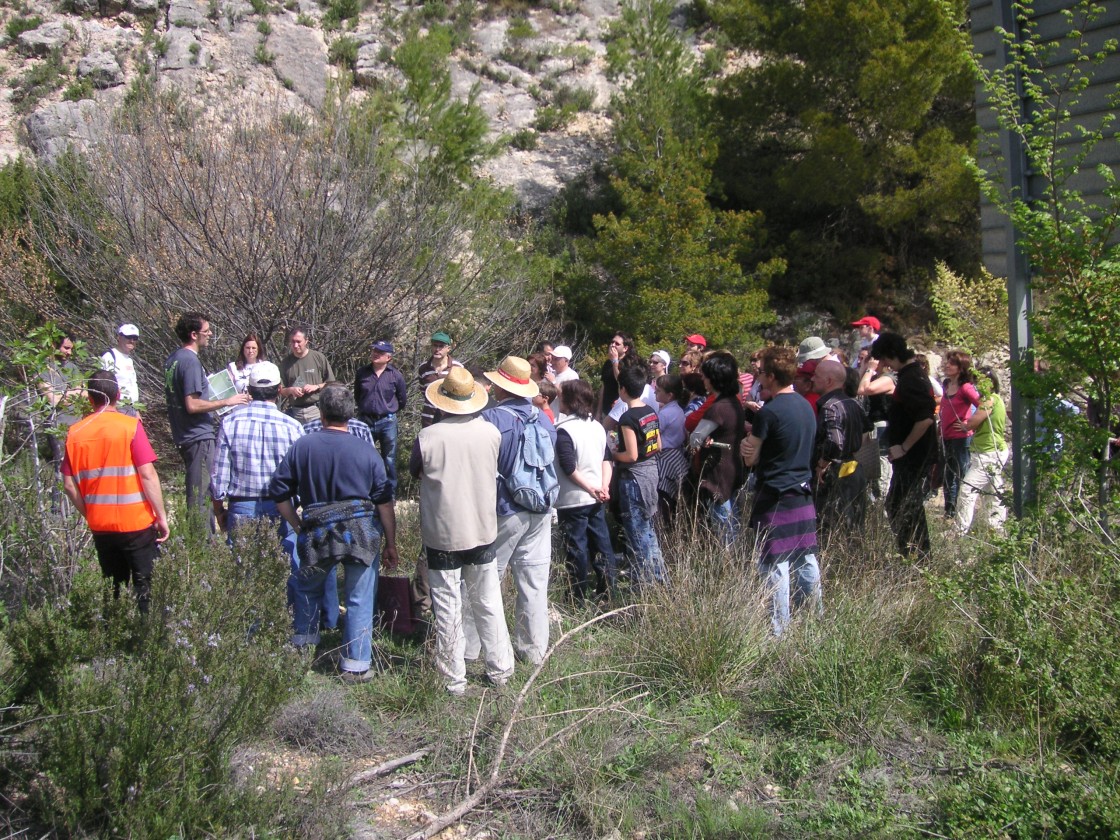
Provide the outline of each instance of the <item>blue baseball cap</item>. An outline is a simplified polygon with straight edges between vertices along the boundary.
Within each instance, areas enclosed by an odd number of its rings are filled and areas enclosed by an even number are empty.
[[[392,344],[384,340],[380,340],[371,344],[371,349],[392,355],[394,351]]]

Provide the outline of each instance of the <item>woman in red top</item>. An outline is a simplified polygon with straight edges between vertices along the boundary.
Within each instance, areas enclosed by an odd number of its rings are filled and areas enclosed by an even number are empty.
[[[947,518],[953,517],[962,480],[970,465],[970,440],[973,433],[966,427],[969,418],[979,404],[980,400],[971,368],[971,355],[962,351],[950,351],[942,364],[945,377],[942,383],[944,393],[939,406],[939,423],[945,451],[945,469],[944,482],[945,514]]]

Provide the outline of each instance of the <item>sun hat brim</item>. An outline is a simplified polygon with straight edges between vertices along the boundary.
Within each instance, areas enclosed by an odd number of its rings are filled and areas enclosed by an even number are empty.
[[[530,378],[527,383],[514,380],[505,374],[500,370],[484,372],[484,376],[494,385],[513,395],[529,398],[539,395],[539,388],[537,383]]]
[[[445,383],[442,378],[429,384],[425,390],[425,395],[429,403],[438,409],[448,414],[459,415],[468,415],[478,412],[487,405],[489,398],[483,386],[476,382],[473,385],[472,395],[465,399],[459,399],[442,391],[441,386]]]

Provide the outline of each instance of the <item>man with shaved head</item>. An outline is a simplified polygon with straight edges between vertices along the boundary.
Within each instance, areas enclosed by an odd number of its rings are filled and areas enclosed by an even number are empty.
[[[862,445],[865,433],[872,429],[866,413],[856,400],[846,395],[844,385],[847,374],[844,366],[838,361],[825,359],[818,364],[812,376],[812,390],[820,396],[817,407],[817,429],[814,451],[814,480],[815,500],[822,538],[826,543],[832,535],[842,533],[852,538],[860,533],[865,512],[867,483],[863,468],[855,458]]]

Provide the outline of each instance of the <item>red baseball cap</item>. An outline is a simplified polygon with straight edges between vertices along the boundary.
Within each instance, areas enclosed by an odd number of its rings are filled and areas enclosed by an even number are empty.
[[[864,326],[868,326],[877,332],[881,329],[881,323],[875,316],[865,316],[858,320],[851,322],[851,325],[857,327]]]
[[[695,344],[706,348],[707,344],[705,337],[699,334],[692,334],[684,338],[685,343]]]
[[[804,362],[797,368],[797,373],[801,375],[810,375],[814,374],[820,360],[811,359]]]

